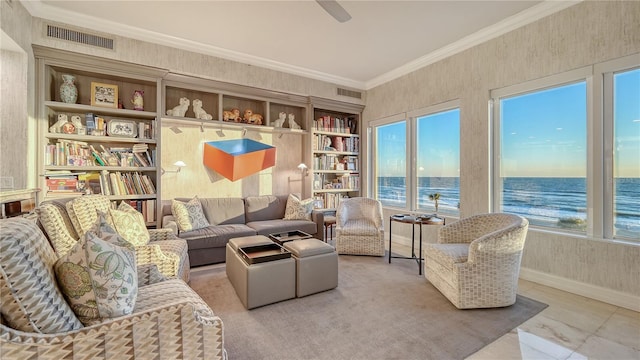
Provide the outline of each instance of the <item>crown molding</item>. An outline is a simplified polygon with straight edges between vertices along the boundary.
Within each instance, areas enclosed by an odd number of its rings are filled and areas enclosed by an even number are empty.
[[[21,2],[32,16],[101,32],[203,54],[290,74],[304,77],[361,90],[368,90],[405,75],[523,26],[579,3],[584,0],[570,0],[564,1],[546,0],[541,3],[490,26],[480,30],[455,42],[390,71],[365,82],[359,81],[251,55],[193,41],[167,35],[90,16],[79,16],[74,12],[48,5],[38,0]]]
[[[180,49],[242,63],[322,81],[362,90],[364,89],[364,82],[338,76],[247,54],[168,35],[91,16],[80,16],[76,13],[49,5],[38,0],[21,2],[32,16],[73,26],[101,32]]]
[[[488,27],[482,29],[457,41],[421,57],[386,73],[372,79],[365,83],[365,90],[369,90],[373,88],[422,68],[492,39],[521,27],[557,12],[579,3],[584,0],[576,0],[560,1],[546,0],[541,3],[520,12]]]

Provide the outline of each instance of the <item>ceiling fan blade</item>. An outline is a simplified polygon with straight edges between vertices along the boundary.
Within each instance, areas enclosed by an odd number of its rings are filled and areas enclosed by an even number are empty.
[[[351,15],[335,0],[316,0],[317,3],[328,13],[335,18],[339,22],[343,23],[351,19]]]

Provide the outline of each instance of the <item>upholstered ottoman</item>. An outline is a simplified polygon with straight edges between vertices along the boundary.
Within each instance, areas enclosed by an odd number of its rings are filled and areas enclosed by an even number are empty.
[[[295,260],[296,266],[296,297],[302,297],[308,295],[335,288],[338,284],[338,256],[333,247],[322,241],[317,239],[306,239],[283,243],[283,247],[291,252]]]
[[[230,239],[226,246],[226,274],[245,308],[249,309],[293,298],[295,297],[295,260],[291,258],[277,260],[248,265],[242,258],[238,252],[239,247],[273,244],[267,237],[259,235]]]

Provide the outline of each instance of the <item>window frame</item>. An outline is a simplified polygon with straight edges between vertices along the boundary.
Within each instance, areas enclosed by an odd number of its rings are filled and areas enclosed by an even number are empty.
[[[586,236],[594,236],[594,199],[595,187],[593,174],[595,170],[593,166],[594,150],[592,135],[593,122],[593,84],[592,67],[588,66],[562,73],[520,83],[496,89],[490,91],[490,99],[489,103],[490,113],[490,125],[492,129],[490,138],[491,160],[490,166],[491,180],[491,204],[490,208],[492,212],[502,211],[501,209],[503,190],[503,185],[501,179],[501,162],[502,158],[501,139],[501,99],[509,97],[525,95],[580,82],[586,82],[586,140],[587,152],[585,161],[586,165],[585,173],[586,187],[586,213],[587,223]],[[564,233],[583,234],[583,233],[560,228],[531,225],[531,227]]]
[[[595,233],[605,239],[640,242],[640,240],[615,235],[615,200],[614,185],[615,181],[614,172],[615,125],[614,112],[614,75],[618,73],[640,69],[640,56],[635,54],[596,64],[593,68],[594,78],[594,113],[601,115],[601,122],[593,125],[594,135],[598,130],[602,136],[596,137],[595,141],[598,145],[599,155],[601,159],[599,176],[595,176],[599,184],[599,195],[595,200],[596,209],[594,213],[602,219],[600,226]]]
[[[458,109],[462,114],[461,103],[460,99],[453,99],[445,102],[390,116],[370,121],[367,129],[369,148],[369,174],[368,178],[371,185],[368,187],[367,196],[373,198],[377,199],[376,188],[376,179],[378,172],[376,155],[377,151],[376,130],[377,127],[388,125],[404,121],[406,130],[405,134],[406,138],[406,168],[405,172],[406,184],[406,206],[401,208],[382,204],[386,208],[410,212],[419,212],[417,202],[417,118],[427,116],[441,112]],[[448,217],[460,217],[460,210],[458,209],[457,213],[444,212],[438,211]],[[462,115],[460,114],[460,127]],[[459,196],[462,197],[461,188]]]

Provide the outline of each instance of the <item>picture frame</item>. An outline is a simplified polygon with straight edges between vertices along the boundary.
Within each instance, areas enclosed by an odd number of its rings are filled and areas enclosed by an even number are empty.
[[[117,85],[101,83],[97,82],[91,82],[91,106],[105,107],[110,108],[118,108],[118,87]]]
[[[134,121],[121,119],[110,119],[107,124],[107,133],[109,136],[118,137],[134,138],[137,137],[137,125]]]

